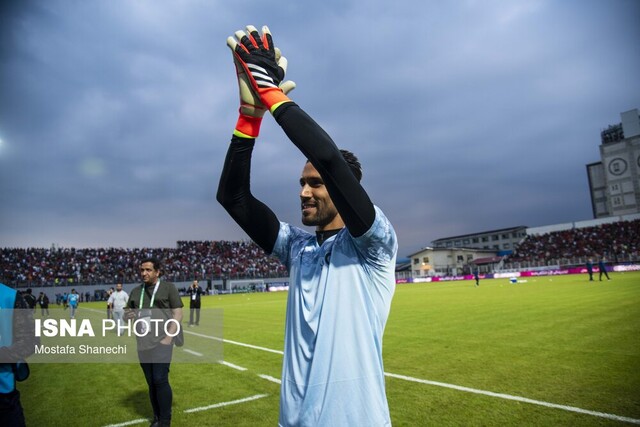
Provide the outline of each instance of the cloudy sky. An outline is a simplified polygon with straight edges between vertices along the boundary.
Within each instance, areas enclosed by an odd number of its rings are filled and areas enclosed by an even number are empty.
[[[365,167],[363,183],[374,201],[386,212],[399,234],[401,258],[442,237],[520,225],[539,226],[592,218],[585,165],[599,160],[600,130],[620,122],[620,113],[640,106],[640,3],[636,0],[525,1],[331,0],[314,2],[220,1],[78,1],[44,0],[3,2],[0,19],[0,247],[174,247],[178,240],[235,240],[247,238],[214,199],[217,185],[238,107],[235,73],[225,38],[248,24],[269,26],[277,44],[289,60],[288,77],[298,84],[291,96],[328,131],[338,145],[356,152]],[[299,225],[298,178],[305,160],[270,117],[266,117],[254,154],[253,191],[284,220]]]

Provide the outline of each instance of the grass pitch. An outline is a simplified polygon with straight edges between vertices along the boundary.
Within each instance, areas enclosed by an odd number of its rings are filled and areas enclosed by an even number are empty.
[[[483,280],[477,288],[473,281],[398,285],[384,337],[384,357],[387,391],[392,421],[395,426],[446,425],[476,425],[481,426],[524,425],[538,426],[561,425],[601,426],[640,423],[640,273],[611,274],[612,281],[589,282],[585,275],[528,278],[526,283],[510,284],[507,279]],[[224,317],[224,362],[229,363],[172,363],[170,378],[174,394],[173,424],[177,426],[277,426],[286,293],[264,293],[204,297],[203,306],[222,308]],[[148,425],[151,410],[141,369],[137,364],[33,364],[31,378],[19,385],[28,426],[54,426]],[[187,328],[185,349],[211,341],[189,332],[206,334],[203,329]],[[80,317],[90,310],[103,310],[103,303],[81,304]]]

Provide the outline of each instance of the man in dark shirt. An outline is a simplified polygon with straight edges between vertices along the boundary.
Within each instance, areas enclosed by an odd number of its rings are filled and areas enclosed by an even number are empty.
[[[171,422],[172,391],[169,381],[169,373],[174,341],[173,336],[177,336],[183,315],[182,310],[183,304],[176,287],[173,283],[160,281],[161,269],[160,261],[155,258],[144,258],[140,264],[140,270],[143,283],[131,291],[128,303],[129,310],[125,314],[126,319],[134,321],[139,334],[147,333],[143,336],[137,336],[137,344],[138,356],[149,390],[149,394],[154,416],[151,427],[170,426]]]
[[[601,257],[598,263],[599,273],[599,280],[602,281],[602,276],[605,275],[608,281],[610,278],[607,271],[604,257]]]
[[[201,295],[205,293],[199,285],[198,281],[194,280],[192,284],[187,291],[188,296],[189,295],[190,304],[190,308],[189,327],[194,325],[199,326],[200,318],[201,299]]]
[[[42,292],[40,292],[39,296],[37,301],[41,308],[41,316],[44,317],[49,316],[49,299],[47,295]]]
[[[32,289],[28,288],[30,289],[27,289],[23,296],[24,300],[29,308],[34,310],[35,312],[36,303],[36,299],[34,295],[32,293]]]

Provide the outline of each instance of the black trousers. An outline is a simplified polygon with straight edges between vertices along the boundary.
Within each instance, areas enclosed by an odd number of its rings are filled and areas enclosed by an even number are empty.
[[[194,323],[198,326],[200,319],[200,308],[199,306],[197,307],[191,307],[190,310],[190,316],[189,325],[193,325]],[[195,323],[194,320],[194,316],[195,318]]]
[[[21,407],[20,396],[18,389],[10,393],[0,393],[0,425],[4,427],[25,427],[25,420],[22,405]]]
[[[153,409],[154,419],[158,420],[161,422],[170,423],[172,412],[172,390],[169,381],[170,364],[172,355],[173,344],[169,345],[164,345],[160,344],[152,349],[138,352],[141,367],[143,371],[149,390],[150,401]]]

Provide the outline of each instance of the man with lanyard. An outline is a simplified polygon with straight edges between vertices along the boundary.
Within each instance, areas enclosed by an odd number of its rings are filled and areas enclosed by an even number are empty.
[[[201,300],[201,296],[204,292],[201,287],[199,287],[198,281],[194,280],[191,287],[186,291],[189,296],[190,304],[190,308],[189,327],[194,325],[199,326],[200,316]]]
[[[255,27],[247,26],[247,33],[240,31],[226,41],[234,54],[241,99],[240,115],[228,151],[218,189],[217,199],[250,237],[268,253],[277,257],[286,265],[290,275],[285,327],[284,352],[281,384],[279,426],[337,426],[390,425],[382,357],[382,337],[395,287],[396,234],[382,211],[372,203],[360,182],[362,174],[360,163],[352,153],[338,149],[327,133],[296,104],[284,94],[292,85],[283,82],[286,62],[274,46],[268,27],[263,27],[262,37]],[[315,226],[315,235],[278,220],[274,212],[252,195],[250,188],[251,157],[263,114],[269,110],[292,142],[307,157],[300,179],[300,205],[303,225]]]
[[[112,311],[113,320],[115,320],[117,324],[118,335],[120,335],[120,331],[124,315],[124,310],[127,304],[129,297],[127,293],[123,290],[123,286],[120,282],[116,286],[116,291],[111,294],[108,300],[109,307]]]
[[[169,381],[169,372],[174,341],[173,336],[177,336],[183,315],[182,310],[183,304],[176,287],[173,283],[160,281],[161,267],[159,260],[151,257],[143,259],[140,264],[140,270],[143,283],[131,291],[128,303],[129,310],[125,313],[125,318],[135,322],[138,332],[141,336],[136,335],[137,341],[138,356],[149,390],[149,394],[154,416],[151,427],[170,426],[171,422],[172,391]],[[166,326],[168,334],[165,334],[165,323],[150,322],[153,319],[161,319],[166,322]],[[175,322],[166,321],[174,318]]]
[[[0,283],[0,426],[7,427],[18,427],[25,426],[25,419],[23,409],[20,400],[20,394],[16,387],[16,381],[25,379],[28,374],[28,369],[24,359],[35,352],[35,346],[39,344],[39,340],[35,336],[33,317],[33,312],[28,306],[21,295],[14,289]]]

